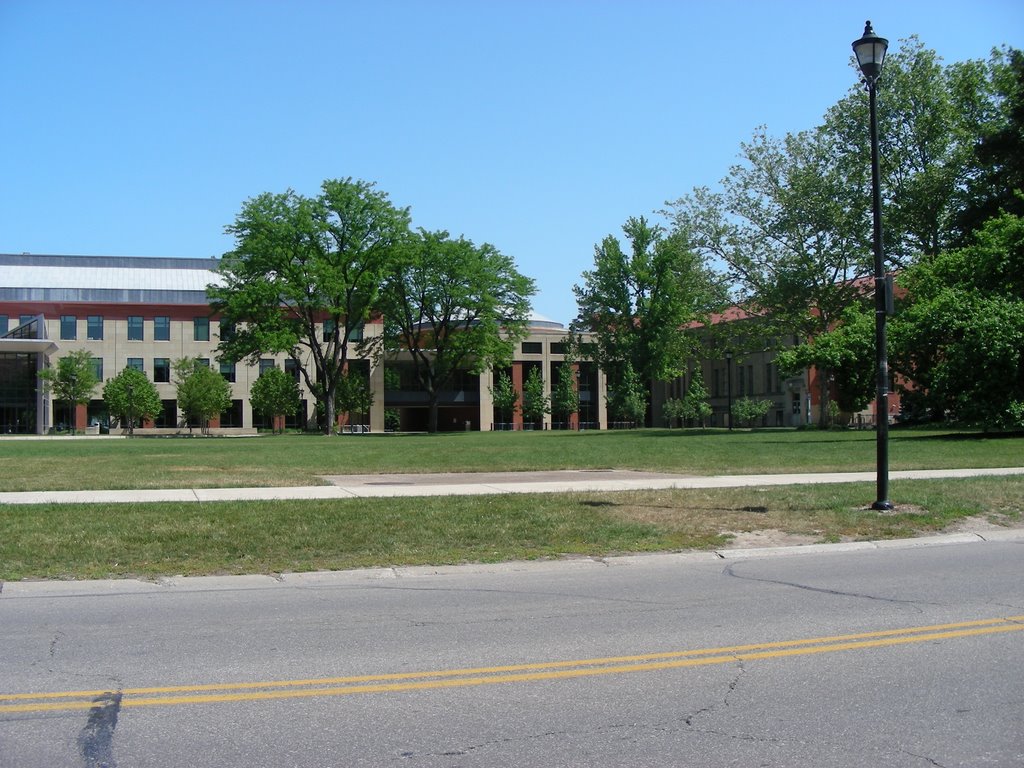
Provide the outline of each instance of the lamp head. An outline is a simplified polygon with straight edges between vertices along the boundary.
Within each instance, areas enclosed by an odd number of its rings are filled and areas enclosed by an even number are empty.
[[[852,46],[860,68],[869,85],[873,85],[880,74],[883,61],[885,57],[888,45],[888,40],[880,37],[874,33],[870,20],[865,23],[864,33],[861,38],[853,42]]]

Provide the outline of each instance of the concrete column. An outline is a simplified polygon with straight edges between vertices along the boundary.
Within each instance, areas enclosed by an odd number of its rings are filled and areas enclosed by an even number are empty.
[[[493,369],[488,369],[480,373],[479,378],[479,417],[480,431],[489,431],[493,428],[494,414],[493,397],[491,391],[494,385],[494,374]]]
[[[514,390],[518,394],[520,405],[523,392],[524,376],[523,369],[524,367],[522,362],[513,362],[512,367],[512,381]],[[523,416],[521,408],[518,404],[513,412],[513,430],[522,430],[523,426]]]

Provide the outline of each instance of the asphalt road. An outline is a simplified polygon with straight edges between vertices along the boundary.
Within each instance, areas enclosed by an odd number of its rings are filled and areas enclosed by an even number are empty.
[[[1019,766],[1024,764],[1024,541],[723,559],[708,554],[484,567],[359,572],[268,578],[172,580],[162,583],[6,584],[0,596],[0,765],[12,768],[191,766],[939,766]]]

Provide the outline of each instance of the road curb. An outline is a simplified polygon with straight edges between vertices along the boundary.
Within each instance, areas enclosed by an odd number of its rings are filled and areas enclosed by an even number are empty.
[[[254,590],[288,588],[310,589],[335,587],[371,582],[394,581],[468,574],[512,574],[576,570],[593,570],[649,564],[677,565],[822,554],[903,550],[951,545],[1024,542],[1024,528],[970,533],[945,534],[907,539],[798,545],[790,546],[665,553],[647,553],[600,558],[594,557],[568,557],[560,559],[432,566],[404,566],[356,569],[341,571],[317,571],[268,575],[264,574],[222,576],[171,576],[149,581],[134,579],[116,579],[81,581],[28,581],[0,583],[0,600],[35,598],[63,598],[165,593]]]

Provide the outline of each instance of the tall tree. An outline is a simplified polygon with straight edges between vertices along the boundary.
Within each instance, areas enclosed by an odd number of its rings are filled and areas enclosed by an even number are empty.
[[[544,380],[538,367],[531,367],[524,383],[522,397],[522,409],[524,422],[532,426],[543,419],[544,415],[551,412],[550,397],[544,393]]]
[[[326,414],[325,432],[330,433],[335,422],[337,387],[345,372],[349,351],[348,342],[377,309],[381,286],[399,248],[409,236],[409,210],[397,208],[372,183],[346,179],[325,181],[317,198],[303,197],[290,190],[282,194],[267,193],[246,201],[235,222],[225,230],[236,238],[235,249],[225,255],[218,271],[223,282],[208,287],[212,308],[226,320],[238,324],[234,335],[220,340],[221,355],[230,360],[248,359],[253,365],[263,354],[286,352],[298,362],[300,374]]]
[[[662,226],[650,224],[645,217],[630,217],[622,228],[630,247],[627,253],[618,239],[610,235],[595,247],[594,269],[583,273],[583,285],[574,286],[579,315],[573,324],[574,330],[591,332],[595,339],[595,359],[606,372],[613,388],[622,382],[628,365],[649,389],[654,381],[671,379],[680,374],[696,347],[696,337],[682,332],[685,327],[696,320],[704,319],[724,301],[725,294],[703,257],[689,247],[683,234],[667,234]]]
[[[447,231],[429,232],[421,230],[404,251],[404,257],[388,273],[381,299],[385,332],[381,337],[367,340],[363,348],[376,354],[407,354],[411,360],[418,384],[428,397],[429,415],[428,430],[435,433],[438,428],[438,402],[442,391],[460,369],[478,372],[509,363],[517,342],[526,336],[531,297],[535,292],[534,281],[518,272],[512,259],[490,244],[477,245],[461,237],[453,240]]]
[[[1006,63],[998,54],[988,61],[968,61],[945,65],[936,51],[924,47],[916,37],[909,37],[888,53],[878,84],[878,117],[882,182],[885,258],[896,267],[906,267],[919,258],[931,258],[951,246],[957,234],[956,217],[963,205],[965,188],[976,167],[975,146],[996,125],[1005,124],[1001,105]],[[849,93],[826,113],[823,129],[833,137],[850,167],[869,168],[870,156],[868,101],[865,89],[854,83]],[[869,200],[871,180],[861,172],[849,178],[860,186],[857,194]]]
[[[988,221],[977,231],[970,247],[941,254],[929,262],[920,262],[901,276],[908,293],[908,305],[892,323],[893,368],[907,376],[916,386],[905,395],[907,400],[931,411],[933,416],[946,416],[959,421],[990,427],[1024,428],[1024,217],[1007,213]]]
[[[993,119],[983,125],[984,135],[975,145],[975,170],[967,185],[967,202],[957,217],[957,244],[961,246],[970,244],[972,234],[988,220],[997,216],[1003,211],[1024,216],[1024,198],[1018,194],[1024,190],[1024,52],[1013,48],[1007,52],[994,52],[992,65],[994,89],[1001,97],[1002,120]],[[1002,66],[1004,58],[1008,62]]]
[[[507,425],[512,422],[514,412],[519,403],[519,394],[515,389],[511,376],[505,372],[498,373],[494,386],[490,390],[494,406],[498,410],[502,423]]]
[[[810,338],[827,332],[863,293],[856,280],[871,274],[870,226],[866,226],[870,197],[862,195],[856,180],[866,169],[848,162],[832,134],[822,128],[788,135],[781,139],[771,138],[762,128],[751,142],[742,145],[741,160],[721,183],[721,192],[700,188],[671,204],[676,227],[698,252],[725,264],[738,301],[748,313],[762,318],[759,328],[768,336],[784,333]],[[822,391],[822,421],[827,417],[827,380]]]
[[[231,407],[231,393],[230,384],[217,372],[210,368],[209,363],[198,357],[190,357],[175,360],[172,366],[176,388],[177,405],[189,426],[198,425],[203,435],[209,434],[209,422]]]
[[[144,373],[133,368],[125,368],[116,376],[107,380],[102,391],[104,400],[109,412],[129,435],[134,435],[135,424],[153,420],[162,413],[163,406],[156,388],[146,377]]]
[[[44,381],[44,385],[56,401],[65,403],[72,411],[70,422],[72,434],[75,432],[75,417],[74,410],[76,406],[88,404],[94,391],[99,383],[94,372],[91,352],[87,350],[76,350],[59,359],[56,368],[47,368],[40,372],[40,378]]]

